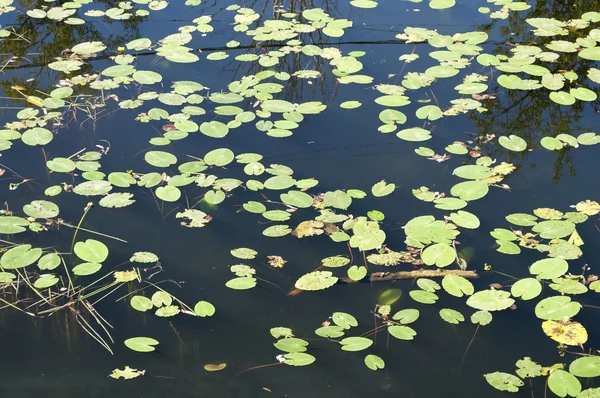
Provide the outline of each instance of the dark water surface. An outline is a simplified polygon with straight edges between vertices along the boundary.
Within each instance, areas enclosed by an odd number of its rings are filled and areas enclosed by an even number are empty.
[[[455,326],[442,321],[437,313],[443,308],[455,308],[468,317],[473,311],[460,299],[444,295],[434,306],[415,303],[407,293],[417,287],[413,281],[339,285],[323,291],[286,296],[298,278],[318,267],[323,257],[348,254],[344,244],[334,244],[327,238],[262,237],[267,220],[240,209],[244,201],[259,200],[257,193],[238,188],[231,198],[209,210],[213,219],[204,229],[183,228],[173,214],[186,208],[184,201],[162,204],[145,191],[132,187],[136,203],[125,209],[92,208],[81,226],[126,240],[127,244],[79,231],[78,239],[101,239],[111,250],[103,270],[120,269],[135,251],[152,251],[158,255],[164,271],[151,279],[175,281],[161,285],[189,305],[207,299],[218,309],[212,318],[197,318],[181,315],[168,319],[132,310],[127,299],[114,301],[129,292],[125,287],[94,306],[111,325],[113,356],[81,330],[70,311],[62,311],[42,320],[5,308],[0,313],[0,392],[2,397],[128,397],[493,397],[507,395],[490,387],[481,375],[498,370],[513,372],[515,361],[527,355],[544,364],[560,362],[555,343],[545,336],[532,312],[536,303],[519,301],[516,309],[495,313],[493,323],[478,330],[468,321]],[[512,190],[492,189],[485,198],[470,203],[467,210],[478,216],[482,225],[476,230],[461,229],[460,243],[472,253],[468,267],[482,273],[475,290],[485,289],[489,283],[510,283],[510,278],[482,271],[486,262],[505,274],[527,276],[527,267],[542,256],[536,250],[525,250],[517,257],[497,253],[489,230],[508,227],[505,215],[547,206],[569,212],[569,206],[585,199],[599,198],[597,146],[586,146],[554,152],[538,146],[542,136],[593,131],[598,126],[597,101],[566,107],[549,102],[546,90],[509,92],[490,79],[488,93],[496,95],[487,113],[471,112],[426,123],[413,117],[421,99],[446,104],[459,96],[453,89],[461,78],[440,79],[429,88],[410,93],[413,102],[401,110],[410,117],[405,127],[418,126],[434,130],[432,141],[414,144],[377,131],[381,106],[372,101],[380,94],[369,85],[338,85],[327,62],[317,57],[289,56],[282,70],[314,69],[322,71],[322,79],[291,79],[278,98],[296,102],[321,101],[329,107],[320,115],[308,115],[291,137],[279,139],[266,136],[248,122],[219,140],[196,133],[159,149],[174,153],[182,163],[188,155],[200,157],[213,148],[226,147],[237,153],[254,152],[264,155],[263,164],[283,164],[292,168],[296,179],[316,177],[320,184],[311,193],[354,188],[369,192],[373,184],[383,179],[398,186],[392,195],[352,202],[351,213],[359,216],[374,208],[383,212],[387,246],[402,251],[405,236],[401,226],[414,217],[427,214],[441,218],[447,213],[415,198],[410,191],[423,185],[444,193],[460,180],[451,171],[469,159],[458,155],[441,164],[416,155],[413,150],[422,144],[440,153],[455,140],[466,141],[483,134],[519,134],[536,150],[519,153],[505,151],[495,140],[482,146],[484,153],[520,167],[504,181]],[[155,42],[202,15],[212,15],[214,31],[205,37],[195,31],[190,47],[203,50],[200,63],[176,64],[150,54],[137,57],[136,68],[156,71],[163,75],[163,83],[140,91],[168,92],[172,80],[193,80],[220,92],[232,81],[264,69],[256,63],[239,63],[234,56],[255,50],[226,48],[229,59],[213,62],[203,58],[232,39],[250,46],[252,39],[231,29],[234,12],[224,9],[233,2],[207,2],[193,8],[175,1],[143,20],[123,22],[97,18],[79,28],[46,19],[32,22],[19,11],[0,16],[2,26],[27,25],[31,43],[3,44],[1,52],[27,58],[32,66],[4,70],[2,78],[3,96],[16,97],[12,85],[49,92],[62,76],[43,65],[62,50],[84,41],[102,40],[112,52],[134,38],[145,37]],[[381,0],[376,9],[358,9],[343,1],[282,3],[292,13],[320,6],[332,16],[352,20],[354,25],[339,39],[313,34],[314,44],[339,48],[343,53],[365,50],[363,74],[374,77],[376,83],[399,84],[407,71],[423,71],[434,64],[428,45],[404,43],[393,38],[408,26],[435,29],[444,34],[482,30],[490,34],[483,51],[509,54],[509,43],[532,39],[524,19],[530,14],[567,20],[598,8],[599,3],[590,1],[566,12],[559,2],[533,2],[531,10],[511,13],[508,20],[493,20],[476,10],[491,3],[465,0],[446,10],[431,10],[426,3]],[[69,174],[47,173],[45,158],[64,157],[109,141],[111,150],[101,161],[103,173],[132,170],[141,173],[154,171],[143,159],[150,139],[160,134],[161,122],[139,123],[134,116],[157,105],[175,114],[178,108],[155,103],[132,110],[120,110],[115,101],[108,100],[108,107],[96,121],[85,121],[83,113],[59,131],[44,151],[18,143],[1,155],[0,163],[34,182],[9,191],[9,182],[20,182],[8,169],[0,181],[1,197],[15,213],[32,200],[42,199],[45,187],[71,181]],[[342,352],[338,344],[315,336],[314,332],[335,310],[351,313],[360,321],[354,336],[368,331],[374,323],[372,312],[380,294],[391,287],[404,292],[391,309],[418,308],[422,314],[413,327],[418,333],[413,341],[398,341],[381,332],[369,352],[385,358],[386,368],[373,373],[364,366],[364,353]],[[250,367],[275,363],[279,353],[268,330],[283,325],[310,342],[309,351],[318,361],[306,367],[276,365],[233,376]],[[257,269],[257,275],[270,281],[246,292],[227,289],[224,285],[232,276],[228,266],[240,262],[228,253],[236,247],[251,247],[261,254],[249,263]],[[3,236],[7,240],[69,252],[74,229],[64,227],[50,232]],[[586,243],[583,256],[570,264],[576,274],[582,265],[599,263],[597,215],[577,228]],[[61,208],[60,217],[76,225],[87,203],[100,199],[64,193],[53,199]],[[161,342],[155,353],[135,353],[121,343],[132,336],[150,336]],[[107,378],[113,369],[126,366],[146,370],[146,376],[127,381]],[[1,122],[13,122],[25,102],[2,99]],[[587,311],[577,319],[587,327],[592,348],[599,338],[595,313]],[[260,22],[273,18],[273,2],[240,3],[263,13]],[[218,175],[247,180],[241,164],[231,163]],[[140,90],[135,85],[113,91],[121,100],[135,98]],[[282,270],[269,268],[266,255],[279,255],[289,261]],[[300,209],[293,215],[291,224],[314,217],[313,209]],[[90,60],[89,74],[114,64],[108,59]],[[207,120],[231,120],[214,114],[206,102],[207,115],[193,118],[198,124]],[[364,105],[352,111],[339,108],[340,102],[359,99]],[[415,51],[421,58],[405,66],[397,57]],[[204,364],[227,362],[226,370],[206,373]],[[514,397],[531,397],[530,389],[521,389]],[[264,191],[266,197],[278,201],[279,192]],[[599,301],[589,294],[579,301],[590,304]],[[489,73],[473,62],[470,72]],[[543,381],[535,380],[536,391],[543,391]],[[251,110],[251,100],[237,105]],[[18,8],[37,8],[24,2]],[[104,9],[108,1],[92,8]]]

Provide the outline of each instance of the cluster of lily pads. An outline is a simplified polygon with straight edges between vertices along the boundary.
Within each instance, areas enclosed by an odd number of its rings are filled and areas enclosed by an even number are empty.
[[[378,82],[363,72],[365,51],[342,52],[337,46],[324,42],[308,43],[303,39],[316,32],[335,40],[353,27],[353,21],[333,17],[320,8],[308,8],[300,12],[280,10],[278,18],[267,19],[251,8],[232,5],[226,7],[240,40],[229,40],[222,49],[201,53],[191,46],[194,36],[213,33],[212,16],[203,14],[162,39],[136,38],[121,48],[110,48],[99,40],[79,43],[46,64],[64,79],[48,93],[12,88],[27,105],[0,132],[0,152],[9,150],[20,141],[27,146],[45,148],[60,130],[82,111],[92,123],[99,109],[135,109],[138,122],[156,125],[161,133],[147,141],[152,148],[144,151],[145,165],[133,170],[103,171],[110,148],[103,146],[47,159],[46,166],[56,184],[44,188],[44,196],[18,209],[1,210],[0,234],[45,233],[64,225],[75,229],[71,257],[26,243],[10,245],[0,258],[0,285],[22,287],[37,299],[34,304],[0,299],[6,306],[36,317],[76,306],[89,312],[106,335],[100,335],[80,314],[76,318],[84,330],[111,352],[112,339],[90,301],[91,296],[102,299],[128,283],[137,287],[128,297],[132,309],[168,318],[181,314],[199,317],[212,316],[216,310],[212,303],[201,300],[192,308],[143,276],[160,261],[156,254],[138,251],[130,258],[131,270],[109,272],[95,281],[76,285],[73,279],[98,274],[109,260],[108,245],[94,238],[75,242],[86,213],[76,226],[58,217],[61,208],[47,198],[68,194],[84,195],[105,208],[119,209],[134,205],[138,193],[172,205],[183,228],[205,228],[213,218],[201,205],[215,206],[234,199],[236,190],[245,190],[256,197],[241,204],[241,208],[269,225],[261,232],[267,238],[328,239],[340,248],[340,254],[322,259],[320,266],[297,279],[289,295],[384,277],[406,266],[415,271],[416,287],[408,293],[414,302],[425,305],[437,304],[442,294],[464,299],[465,309],[441,308],[439,318],[453,325],[469,321],[477,327],[490,324],[494,312],[512,309],[517,301],[538,299],[546,285],[558,294],[539,299],[534,311],[546,336],[558,343],[563,354],[568,346],[583,346],[589,337],[584,325],[573,319],[584,308],[571,297],[600,291],[600,281],[585,268],[577,275],[567,262],[581,258],[583,241],[576,226],[600,212],[600,204],[591,200],[580,201],[568,213],[547,207],[505,216],[512,228],[497,228],[490,232],[501,254],[518,255],[522,248],[534,249],[549,256],[531,263],[527,277],[515,278],[515,283],[478,289],[463,272],[468,263],[461,255],[457,239],[462,229],[480,229],[480,218],[464,208],[489,194],[491,188],[510,189],[506,181],[519,165],[496,159],[482,148],[482,141],[493,140],[510,153],[537,149],[536,145],[515,134],[448,142],[443,155],[423,146],[414,148],[417,155],[440,162],[462,155],[465,163],[453,169],[453,175],[463,180],[452,186],[448,194],[423,186],[412,189],[412,196],[448,213],[441,218],[427,214],[414,217],[403,225],[405,244],[387,241],[385,214],[374,209],[364,214],[354,213],[357,201],[374,201],[401,188],[385,180],[374,183],[369,192],[351,188],[321,190],[317,179],[299,177],[297,172],[284,164],[266,162],[260,153],[236,153],[225,147],[179,157],[165,148],[174,148],[194,133],[221,140],[234,130],[248,125],[270,137],[287,138],[308,118],[326,111],[329,105],[317,100],[295,103],[285,98],[287,84],[292,81],[315,82],[332,76],[341,87],[352,84],[373,86],[374,102],[384,108],[379,114],[379,133],[394,133],[408,144],[430,140],[437,120],[473,112],[485,114],[493,91],[547,89],[549,99],[560,106],[596,102],[600,70],[590,65],[600,59],[600,13],[591,10],[568,22],[547,18],[527,18],[535,42],[515,45],[503,54],[485,52],[489,34],[479,30],[448,35],[420,27],[408,27],[395,37],[405,43],[427,43],[398,58],[405,65],[398,84]],[[420,315],[418,308],[391,309],[399,296],[391,290],[390,297],[381,297],[374,312],[381,325],[362,335],[346,335],[359,325],[355,316],[338,311],[314,331],[315,335],[339,343],[343,351],[367,351],[375,345],[373,333],[385,332],[399,340],[413,340],[418,332],[410,326]],[[599,397],[599,389],[584,390],[578,378],[600,377],[600,356],[590,355],[572,360],[567,371],[563,363],[544,367],[527,357],[517,361],[516,375],[491,371],[484,375],[490,385],[502,391],[519,392],[525,378],[546,377],[548,388],[558,396]],[[138,57],[152,55],[180,64],[226,60],[235,51],[234,61],[258,70],[231,82],[219,92],[196,81],[170,81],[154,70],[137,69]],[[117,20],[144,17],[168,7],[167,1],[133,0],[102,10],[85,7],[94,2],[80,0],[26,10],[26,17],[78,25],[87,22],[76,15]],[[305,340],[294,336],[290,327],[271,328],[275,348],[285,353],[279,361],[292,366],[307,366],[318,360]],[[228,267],[234,276],[224,284],[229,288],[242,291],[270,281],[256,276],[257,250],[236,247],[230,255],[245,262]],[[576,135],[562,134],[540,138],[539,143],[546,150],[561,151],[600,143],[599,135],[586,131]],[[530,9],[527,3],[499,0],[491,3],[501,9],[479,8],[493,19],[506,19],[510,12]],[[454,89],[457,97],[446,104],[438,103],[433,90],[437,82],[463,75]],[[295,56],[328,64],[328,68],[287,71],[279,69],[285,59]],[[160,342],[150,337],[131,337],[123,344],[137,352],[152,352]],[[103,55],[110,54],[110,65],[93,73],[77,74]],[[386,367],[383,357],[367,352],[363,363],[373,371]],[[145,373],[127,366],[123,370],[115,369],[110,377],[132,379]],[[586,77],[562,66],[574,61],[587,65]],[[436,62],[422,71],[411,69],[429,48],[427,62]],[[430,0],[431,9],[444,9],[455,5],[455,0]],[[379,5],[373,0],[351,0],[351,6],[368,9]],[[340,102],[341,109],[352,110],[363,106],[357,99]],[[0,1],[0,13],[15,12],[11,0]],[[282,268],[286,261],[279,256],[269,256],[269,265]],[[416,103],[423,103],[412,116],[398,109]],[[119,100],[131,86],[140,90],[137,96]],[[231,177],[233,165],[244,171],[245,179]],[[9,28],[0,30],[0,37],[16,36]],[[206,365],[206,371],[223,370],[223,365]],[[430,90],[433,98],[422,99],[422,89]],[[186,6],[199,6],[200,0],[187,0]]]

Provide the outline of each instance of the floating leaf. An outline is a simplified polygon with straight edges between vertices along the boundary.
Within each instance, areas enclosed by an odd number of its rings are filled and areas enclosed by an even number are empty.
[[[194,311],[197,315],[201,317],[212,316],[215,314],[215,307],[210,303],[206,301],[199,301],[194,307]]]
[[[565,260],[558,258],[550,258],[546,259],[539,260],[532,264],[530,268],[530,273],[537,276],[542,279],[552,279],[557,278],[565,274],[568,270],[568,264]]]
[[[137,369],[132,368],[128,366],[124,366],[126,367],[122,370],[118,369],[118,368],[113,370],[109,377],[116,379],[118,379],[122,378],[125,380],[130,380],[145,374],[145,371],[141,371]]]
[[[317,359],[313,356],[302,352],[296,352],[294,353],[289,353],[284,355],[285,360],[284,363],[291,366],[306,366],[312,364]]]
[[[331,318],[336,325],[344,329],[351,329],[349,328],[354,327],[358,326],[358,322],[355,317],[349,314],[341,312],[336,312],[334,313],[333,313]]]
[[[107,247],[103,243],[93,239],[88,239],[84,242],[77,242],[74,246],[74,251],[77,256],[81,259],[88,262],[95,263],[101,263],[107,259],[109,251]]]
[[[525,278],[517,281],[511,288],[511,294],[515,297],[519,297],[524,300],[530,300],[540,295],[542,291],[542,285],[537,279],[533,278]]]
[[[409,292],[410,297],[414,300],[420,303],[425,304],[434,304],[439,298],[435,293],[429,292],[422,290],[414,290]]]
[[[482,326],[485,326],[492,322],[492,314],[489,312],[485,310],[481,310],[476,312],[471,316],[471,322],[474,324],[478,324]]]
[[[461,322],[464,322],[465,318],[464,317],[461,313],[457,311],[452,309],[445,308],[439,311],[439,313],[441,318],[445,321],[451,324],[457,324]]]
[[[587,377],[591,378],[600,376],[600,356],[586,356],[578,358],[572,362],[569,366],[569,372],[575,376],[580,377]]]
[[[255,287],[257,282],[255,278],[251,277],[240,277],[229,280],[226,284],[227,287],[236,290],[246,290]]]
[[[0,259],[0,265],[5,269],[15,269],[22,268],[34,263],[41,257],[42,249],[38,248],[32,248],[32,246],[28,244],[24,244],[13,247],[7,250]]]
[[[331,272],[327,271],[315,271],[308,274],[304,275],[296,281],[295,286],[297,289],[309,291],[323,290],[332,286],[338,281],[338,278],[334,276]]]
[[[423,251],[421,256],[423,261],[426,265],[435,265],[438,267],[443,267],[447,266],[451,264],[455,261],[456,257],[456,253],[453,247],[448,244],[438,243],[431,246],[429,246]]]
[[[516,135],[511,135],[507,137],[505,136],[501,136],[498,141],[501,146],[509,150],[517,152],[523,152],[527,147],[527,142],[520,137]]]
[[[386,196],[390,194],[395,190],[396,186],[392,183],[388,184],[383,180],[373,185],[373,186],[371,190],[372,194],[376,197],[381,197]]]
[[[130,262],[147,263],[153,263],[158,262],[159,258],[158,256],[153,253],[149,252],[137,252],[133,254],[133,255],[129,260]]]
[[[478,310],[495,311],[503,310],[511,307],[514,303],[514,299],[510,298],[510,293],[502,290],[492,290],[490,289],[477,292],[470,296],[467,301],[467,305]]]
[[[138,311],[143,312],[145,312],[153,308],[153,305],[152,300],[146,297],[138,295],[135,295],[137,296],[133,296],[130,300],[130,303],[131,307]]]
[[[582,386],[576,377],[569,373],[561,369],[553,370],[547,381],[548,387],[552,392],[560,397],[565,397],[568,395],[574,397],[578,396],[581,391]]]
[[[124,344],[129,348],[134,351],[141,352],[151,352],[155,350],[155,346],[160,343],[156,340],[151,338],[145,337],[133,337],[135,338],[130,338],[124,341]]]
[[[377,369],[382,369],[385,367],[385,363],[383,359],[378,356],[371,354],[370,354],[366,356],[364,361],[366,366],[370,369],[374,371],[379,370]]]
[[[487,382],[493,387],[501,391],[518,392],[519,388],[524,385],[523,381],[519,378],[511,374],[500,372],[495,372],[493,373],[485,374],[484,376]]]
[[[369,347],[373,344],[373,341],[367,338],[361,337],[348,337],[341,340],[340,343],[342,346],[342,350],[347,351],[361,351]]]
[[[204,369],[209,372],[214,372],[222,370],[227,366],[226,363],[222,363],[220,364],[208,364],[204,365]]]
[[[442,286],[447,293],[453,296],[457,297],[461,297],[464,295],[471,296],[474,292],[474,287],[470,281],[463,277],[458,275],[449,274],[445,276],[442,280]]]
[[[552,296],[554,297],[549,297],[542,300],[535,306],[535,313],[536,317],[546,320],[554,320],[558,321],[570,318],[578,314],[582,307],[580,303],[572,301],[569,296]]]

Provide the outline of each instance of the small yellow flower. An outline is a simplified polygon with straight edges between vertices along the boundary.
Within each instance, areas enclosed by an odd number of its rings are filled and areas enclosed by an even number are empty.
[[[119,47],[117,48],[120,53],[121,51],[121,53],[125,51],[125,47]]]

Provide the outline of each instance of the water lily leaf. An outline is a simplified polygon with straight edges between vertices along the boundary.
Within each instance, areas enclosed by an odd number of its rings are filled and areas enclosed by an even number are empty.
[[[308,208],[312,206],[313,202],[313,198],[309,195],[304,192],[298,191],[290,191],[287,193],[281,194],[280,197],[281,201],[290,206],[301,208]]]
[[[258,252],[252,249],[248,248],[237,248],[230,251],[230,252],[234,257],[242,259],[254,259],[258,253]]]
[[[92,239],[87,239],[85,242],[81,241],[76,243],[74,246],[74,251],[77,256],[81,259],[88,262],[93,263],[100,263],[104,262],[107,258],[109,253],[108,248],[102,242]]]
[[[99,202],[102,207],[111,208],[120,208],[128,206],[136,202],[132,199],[134,194],[128,193],[112,193],[102,198]]]
[[[181,196],[181,191],[177,187],[168,185],[170,186],[162,186],[158,187],[155,191],[156,196],[160,199],[167,202],[174,202],[178,200]]]
[[[524,300],[530,300],[540,295],[542,291],[542,285],[537,279],[533,278],[525,278],[517,281],[511,288],[511,294],[515,297],[519,297]]]
[[[396,186],[392,183],[388,184],[383,180],[379,182],[375,184],[374,184],[371,190],[372,194],[376,197],[381,197],[386,196],[390,194],[395,190]]]
[[[328,338],[336,338],[340,337],[344,335],[344,332],[342,328],[338,326],[325,326],[319,328],[315,330],[315,334],[316,334],[321,337]]]
[[[347,273],[349,278],[355,281],[359,281],[363,279],[367,274],[367,268],[363,266],[358,266],[354,265],[348,269]]]
[[[270,329],[270,332],[273,337],[277,339],[280,338],[287,338],[294,337],[294,335],[292,329],[285,327],[275,327]]]
[[[47,274],[43,274],[45,275],[40,275],[40,277],[34,282],[33,286],[38,289],[44,289],[49,288],[55,285],[59,282],[59,280],[55,275]]]
[[[208,364],[204,365],[204,369],[209,372],[213,372],[222,370],[227,366],[226,363],[222,363],[220,364]]]
[[[453,223],[461,227],[469,229],[476,229],[480,226],[480,222],[477,216],[471,213],[461,210],[456,213],[451,213],[450,217]]]
[[[209,316],[209,317],[214,315],[216,311],[214,305],[206,301],[199,301],[194,307],[194,311],[198,316],[203,317]]]
[[[56,217],[59,213],[59,209],[57,205],[51,202],[42,200],[35,200],[28,204],[23,207],[23,212],[29,216],[35,218],[47,218],[45,219]]]
[[[177,163],[177,158],[172,154],[167,152],[161,151],[150,151],[145,154],[144,158],[146,162],[153,166],[158,167],[168,167],[172,165]]]
[[[530,273],[537,276],[542,279],[552,279],[557,278],[563,275],[567,272],[569,267],[567,262],[563,259],[557,258],[549,258],[545,259],[539,260],[532,264],[530,268]]]
[[[292,353],[303,352],[307,350],[308,342],[304,340],[293,337],[288,338],[284,338],[277,341],[274,345],[276,348],[282,351]]]
[[[125,380],[129,380],[144,375],[145,371],[132,368],[128,366],[124,366],[126,367],[122,370],[117,368],[113,370],[109,377],[116,379],[118,379],[122,378]]]
[[[425,278],[418,278],[417,283],[418,287],[425,291],[432,292],[434,292],[441,289],[441,286],[435,281],[431,279]]]
[[[340,190],[334,191],[329,191],[325,193],[324,200],[325,204],[340,209],[345,210],[350,206],[352,202],[352,198],[345,192]]]
[[[0,264],[5,269],[15,269],[22,268],[34,263],[41,257],[42,249],[38,248],[32,248],[32,246],[28,244],[15,246],[5,252],[0,259]]]
[[[517,152],[523,152],[527,147],[527,142],[520,137],[516,135],[511,135],[507,137],[506,136],[502,136],[498,139],[498,143],[503,147],[509,150]]]
[[[565,397],[568,395],[574,397],[578,396],[582,388],[581,384],[577,378],[571,374],[561,369],[557,369],[552,372],[548,378],[548,387],[552,392],[560,397]]]
[[[557,92],[552,92],[549,94],[549,98],[554,102],[560,105],[564,105],[567,106],[571,105],[575,103],[575,98],[572,94],[562,91],[555,91]]]
[[[25,144],[30,146],[45,145],[52,141],[53,137],[52,132],[44,128],[39,127],[35,127],[26,131],[22,134],[21,139]]]
[[[295,284],[296,288],[301,290],[310,291],[322,290],[330,287],[337,283],[338,278],[334,276],[331,272],[327,271],[317,271],[304,275],[297,280]]]
[[[548,286],[552,289],[564,294],[572,295],[579,294],[583,294],[587,292],[588,288],[582,283],[577,280],[565,278],[557,278],[552,280],[552,283]]]
[[[493,387],[501,391],[518,392],[519,388],[524,385],[523,381],[519,378],[511,374],[500,372],[495,372],[493,373],[485,374],[484,376],[487,382]]]
[[[359,108],[362,104],[361,102],[357,101],[346,101],[342,103],[341,102],[340,107],[343,109],[354,109]]]
[[[410,297],[414,300],[420,303],[425,304],[434,304],[439,298],[435,293],[429,292],[422,290],[414,290],[409,292]]]
[[[254,201],[250,201],[248,202],[243,204],[243,207],[246,211],[257,214],[260,214],[266,211],[266,207],[262,203]]]
[[[131,297],[130,303],[131,307],[136,310],[141,312],[145,312],[153,308],[153,305],[152,300],[146,297],[138,295]]]
[[[576,315],[580,311],[582,307],[580,303],[572,301],[570,297],[566,296],[552,296],[554,297],[549,297],[542,300],[536,305],[535,310],[536,317],[546,320],[562,320],[570,318]]]
[[[347,351],[361,351],[370,347],[373,343],[373,341],[367,338],[363,337],[348,337],[341,340],[340,343],[342,346],[342,350]]]
[[[400,131],[396,134],[398,138],[408,141],[415,142],[419,142],[429,140],[431,137],[430,131],[417,127],[413,127],[415,128],[411,128],[405,129]]]
[[[475,293],[468,298],[467,303],[470,307],[480,310],[493,311],[500,311],[511,307],[514,303],[514,299],[510,298],[510,293],[505,291],[488,289],[481,291]]]
[[[491,322],[493,318],[491,313],[485,310],[481,310],[476,312],[472,315],[470,319],[473,324],[477,324],[482,326],[486,326],[487,325]]]
[[[282,190],[287,189],[293,186],[296,182],[296,180],[290,176],[286,175],[282,175],[280,176],[275,176],[271,177],[264,182],[264,188],[272,190]],[[344,193],[341,190],[340,192]]]
[[[379,370],[377,369],[382,369],[385,367],[385,363],[383,359],[378,356],[371,354],[370,354],[366,356],[364,361],[366,366],[370,369],[374,371]]]
[[[210,191],[206,192],[203,199],[209,204],[214,205],[216,205],[224,201],[226,197],[226,195],[223,191],[219,190],[208,190]]]
[[[462,276],[449,274],[445,276],[442,280],[442,286],[447,293],[453,296],[457,297],[461,297],[464,295],[471,296],[474,292],[474,287],[471,282]]]
[[[209,152],[205,155],[204,160],[208,165],[212,165],[220,167],[226,166],[234,160],[234,153],[230,149],[226,148],[219,148]]]
[[[463,165],[465,166],[460,166],[453,170],[453,174],[461,178],[473,180],[486,179],[492,176],[492,174],[489,167],[478,165]]]
[[[332,314],[332,319],[335,324],[343,329],[349,329],[352,327],[358,327],[358,322],[355,317],[349,314],[342,312],[336,312]]]
[[[58,254],[54,253],[48,253],[40,258],[38,262],[38,268],[41,270],[52,270],[56,268],[60,265],[61,261],[61,257]]]
[[[130,338],[124,341],[124,344],[129,348],[134,351],[141,352],[151,352],[155,350],[155,346],[160,343],[156,340],[151,338],[145,337],[133,337],[135,338]]]
[[[129,260],[130,262],[145,263],[153,263],[158,262],[159,258],[158,256],[153,253],[149,252],[135,252]]]
[[[505,254],[512,255],[516,255],[520,253],[521,251],[520,247],[514,243],[509,241],[497,240],[496,239],[496,244],[500,245],[497,249],[498,252]]]
[[[582,201],[578,203],[577,202],[576,209],[577,211],[585,214],[589,216],[592,216],[597,214],[600,213],[600,205],[597,201],[585,200],[587,201]]]
[[[462,182],[455,185],[451,188],[451,194],[458,197],[462,200],[467,201],[478,200],[485,196],[489,191],[489,186],[485,182],[481,181],[465,181],[467,182]]]
[[[97,272],[101,269],[102,265],[102,264],[98,263],[94,263],[88,262],[87,263],[83,263],[76,266],[72,269],[73,274],[80,276],[86,276],[91,275]]]
[[[435,265],[438,267],[445,267],[451,264],[455,261],[456,257],[456,253],[453,247],[448,244],[438,243],[428,247],[423,251],[421,255],[423,262],[427,265]]]
[[[464,322],[465,318],[464,317],[461,313],[457,311],[452,309],[445,308],[440,310],[439,314],[442,319],[447,322],[451,324],[457,324],[461,322]]]
[[[578,358],[572,362],[569,366],[569,373],[575,376],[580,377],[596,377],[600,376],[600,357],[596,356],[587,356]]]
[[[537,224],[537,217],[534,216],[529,214],[523,213],[514,213],[507,216],[506,215],[506,220],[512,224],[520,226],[533,226]]]
[[[251,277],[240,277],[229,280],[226,284],[227,287],[236,290],[246,290],[252,288],[256,286],[257,281],[255,278]]]
[[[271,237],[281,237],[289,234],[293,231],[286,225],[274,225],[265,229],[262,233],[264,236]]]
[[[406,326],[392,325],[387,328],[389,334],[398,339],[403,340],[413,340],[417,333],[415,330],[410,327]]]
[[[328,257],[321,260],[322,261],[322,265],[326,267],[341,267],[346,265],[350,263],[350,261],[348,258],[339,256],[331,256],[333,257]]]
[[[301,352],[294,352],[283,355],[285,359],[284,364],[292,366],[306,366],[311,364],[315,362],[316,358],[312,355]]]

